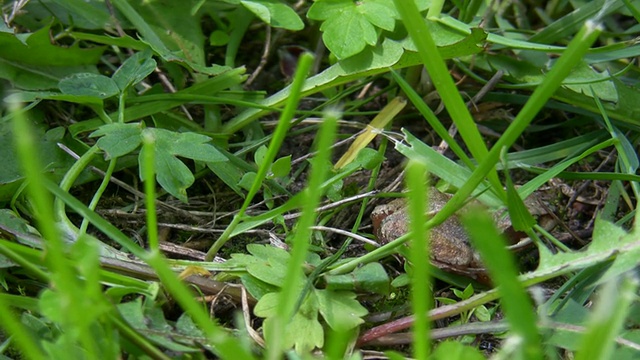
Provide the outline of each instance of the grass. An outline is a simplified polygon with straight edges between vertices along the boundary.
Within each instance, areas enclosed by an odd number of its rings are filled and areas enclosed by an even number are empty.
[[[638,83],[638,5],[631,1],[551,2],[538,8],[519,2],[497,5],[479,1],[316,1],[312,3],[279,1],[163,3],[115,1],[108,3],[10,3],[3,5],[4,31],[0,32],[0,85],[4,90],[0,126],[0,297],[0,355],[4,358],[329,358],[358,358],[378,349],[391,358],[599,358],[634,359],[640,351],[636,269],[639,247],[636,205],[638,194]],[[399,222],[368,220],[391,197],[407,197]],[[279,72],[285,45],[300,45],[292,79]],[[444,204],[427,201],[429,190],[451,193]],[[441,226],[466,228],[466,235],[441,237]],[[554,218],[556,228],[544,228],[545,217]],[[482,262],[481,268],[470,269],[469,257]]]

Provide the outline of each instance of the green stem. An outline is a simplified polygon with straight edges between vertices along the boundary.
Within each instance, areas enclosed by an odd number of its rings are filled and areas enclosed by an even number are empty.
[[[143,170],[143,177],[145,193],[145,199],[147,222],[147,231],[148,243],[150,251],[159,251],[159,245],[157,221],[157,217],[155,203],[156,193],[155,188],[156,184],[155,177],[155,157],[154,155],[156,142],[152,132],[148,130],[143,130],[142,137],[143,146],[142,151],[143,152],[142,157],[144,164],[140,164]]]
[[[61,181],[59,186],[64,191],[68,191],[72,186],[75,181],[80,175],[85,168],[89,165],[92,160],[94,155],[101,150],[95,145],[94,145],[85,152],[69,169]],[[74,232],[73,236],[77,236],[79,230],[73,224],[66,215],[65,208],[65,204],[62,199],[56,198],[54,201],[54,219],[65,224],[67,230]]]
[[[108,185],[115,168],[117,161],[116,157],[109,162],[107,170],[103,179],[99,187],[93,197],[89,205],[89,209],[94,210],[97,206],[99,201],[102,196]],[[81,224],[80,228],[79,233],[82,234],[86,233],[87,228],[89,224],[88,219],[84,218]]]

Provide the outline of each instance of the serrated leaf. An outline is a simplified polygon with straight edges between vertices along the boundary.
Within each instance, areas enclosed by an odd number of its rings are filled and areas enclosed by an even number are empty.
[[[112,79],[102,75],[90,73],[78,73],[60,80],[58,86],[62,93],[69,95],[88,96],[104,99],[111,97],[119,93],[119,89],[117,85]]]
[[[333,329],[340,332],[352,329],[363,323],[362,317],[368,313],[367,309],[362,306],[356,299],[355,293],[344,291],[335,291],[315,289],[314,292],[317,298],[319,310],[325,320],[329,325]]]
[[[117,123],[103,125],[97,130],[90,134],[89,137],[101,137],[97,142],[97,146],[106,153],[106,159],[116,158],[122,156],[131,152],[140,146],[141,142],[142,123],[131,123],[127,124]]]
[[[196,160],[208,162],[214,162],[225,161],[228,159],[223,155],[214,147],[206,142],[211,140],[207,136],[195,133],[179,133],[163,129],[155,128],[147,128],[142,131],[150,132],[155,141],[154,153],[156,172],[156,178],[159,184],[168,192],[183,202],[188,202],[186,189],[192,185],[195,179],[190,169],[180,160],[175,156],[180,156]],[[139,155],[140,173],[141,179],[144,169],[144,156],[142,150]]]
[[[129,57],[116,71],[113,75],[112,78],[115,82],[121,91],[123,91],[130,86],[137,84],[153,72],[157,65],[154,59],[151,58],[151,50],[147,49],[144,51],[135,53],[134,55]]]
[[[227,158],[222,154],[212,145],[207,143],[212,140],[208,136],[192,132],[179,133],[158,128],[153,129],[156,140],[159,150],[175,156],[179,156],[199,161],[208,162],[214,162],[227,161]]]

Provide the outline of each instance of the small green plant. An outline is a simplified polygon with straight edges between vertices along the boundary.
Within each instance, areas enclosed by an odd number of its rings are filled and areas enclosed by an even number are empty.
[[[177,157],[187,158],[206,163],[216,163],[228,160],[214,146],[210,144],[211,138],[204,135],[189,132],[180,133],[163,129],[153,128],[145,129],[141,123],[116,123],[103,125],[97,130],[90,134],[90,137],[99,137],[96,144],[106,155],[106,159],[115,159],[130,153],[139,148],[142,143],[142,137],[145,132],[154,138],[157,144],[154,155],[157,181],[167,192],[184,202],[188,201],[186,189],[192,185],[195,179],[190,169],[181,161]],[[144,172],[144,167],[140,166],[140,173]],[[140,158],[139,163],[144,164]],[[144,154],[140,153],[140,157]]]
[[[323,347],[326,331],[320,320],[321,318],[334,332],[345,333],[352,333],[363,321],[362,317],[369,312],[356,300],[356,291],[364,291],[384,294],[388,292],[388,278],[384,270],[379,264],[373,263],[346,275],[321,276],[313,270],[323,266],[323,261],[313,253],[308,256],[304,265],[306,275],[299,281],[301,287],[295,290],[297,298],[293,317],[284,330],[284,334],[270,332],[272,322],[277,320],[277,307],[291,255],[284,250],[272,246],[251,244],[247,248],[249,254],[234,254],[225,266],[244,269],[246,272],[237,273],[249,292],[259,300],[254,310],[256,315],[265,319],[263,326],[265,339],[268,343],[274,336],[284,336],[283,347],[288,348],[294,347],[299,353],[306,353],[314,349]],[[317,286],[323,284],[322,288]]]
[[[454,322],[453,324],[459,323],[464,324],[469,322],[474,315],[479,321],[487,322],[491,320],[492,315],[492,311],[488,309],[485,305],[481,305],[468,311],[464,311],[460,313],[460,318],[459,322]],[[461,300],[467,300],[474,295],[474,290],[472,284],[470,284],[463,290],[453,288],[452,291],[457,298]],[[450,298],[444,297],[437,297],[434,299],[444,304],[452,305],[457,303],[458,301]],[[495,311],[495,308],[492,310]]]

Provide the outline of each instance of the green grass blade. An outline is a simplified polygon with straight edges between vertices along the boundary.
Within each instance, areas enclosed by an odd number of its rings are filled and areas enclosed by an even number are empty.
[[[396,7],[402,18],[408,31],[418,50],[420,57],[445,105],[447,110],[470,151],[477,161],[482,161],[487,157],[488,151],[473,119],[462,98],[432,37],[424,19],[420,15],[416,5],[413,1],[407,1],[395,0]],[[489,172],[489,180],[493,186],[492,191],[501,198],[505,197],[495,169]]]
[[[475,167],[475,164],[471,161],[462,148],[449,133],[448,131],[430,108],[426,104],[420,95],[410,86],[408,82],[394,71],[392,69],[391,73],[394,79],[405,93],[409,99],[429,124],[436,132],[449,146],[454,153],[471,169]]]
[[[570,43],[567,49],[552,68],[541,85],[535,91],[511,124],[493,147],[485,160],[481,162],[467,182],[463,185],[445,207],[429,221],[429,226],[435,226],[441,223],[461,207],[468,197],[489,172],[494,169],[499,159],[500,153],[504,147],[509,149],[527,127],[546,102],[560,86],[563,80],[580,60],[598,37],[601,31],[600,26],[594,22],[588,21]]]
[[[318,134],[317,153],[313,160],[308,184],[305,190],[305,199],[302,206],[302,214],[296,225],[297,229],[294,236],[290,259],[287,266],[287,272],[284,280],[277,311],[277,317],[273,323],[272,334],[283,334],[284,328],[293,315],[295,308],[296,301],[300,295],[300,290],[303,286],[302,279],[304,279],[303,266],[309,247],[312,233],[311,229],[317,216],[316,209],[323,193],[322,187],[331,167],[330,158],[331,150],[335,137],[337,122],[340,115],[334,111],[329,111],[324,117]],[[273,336],[268,347],[267,359],[276,359],[281,356],[282,346],[282,336]]]
[[[425,186],[426,176],[426,165],[416,161],[410,161],[406,169],[407,179],[406,177],[408,192],[411,237],[410,258],[414,270],[411,282],[412,287],[411,300],[415,321],[413,327],[413,340],[414,358],[427,360],[430,348],[429,325],[427,316],[432,300],[432,294],[430,294],[429,263],[428,234],[424,227],[428,205],[427,186]]]
[[[532,303],[523,286],[518,279],[518,273],[514,258],[506,248],[506,240],[496,230],[491,216],[482,207],[475,207],[466,212],[462,220],[475,247],[480,253],[493,281],[498,285],[502,300],[502,306],[512,330],[522,341],[522,348],[521,358],[528,359],[542,359],[541,339],[536,326],[536,318]]]
[[[301,97],[301,92],[304,82],[313,62],[313,56],[305,52],[300,58],[291,87],[291,95],[279,119],[278,124],[274,132],[266,154],[258,170],[251,188],[248,193],[242,206],[229,225],[208,251],[206,257],[206,261],[211,261],[220,249],[230,238],[230,236],[242,219],[253,198],[258,192],[286,136],[297,107]]]
[[[142,158],[144,163],[140,165],[142,169],[141,173],[143,176],[145,195],[145,199],[147,227],[147,234],[149,250],[153,252],[159,252],[159,244],[157,220],[157,215],[155,203],[156,194],[155,163],[155,139],[152,132],[145,129],[142,134]]]

